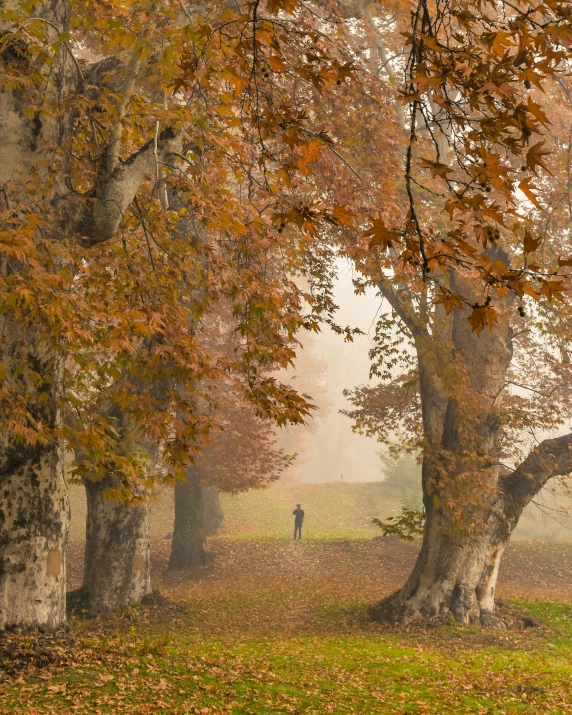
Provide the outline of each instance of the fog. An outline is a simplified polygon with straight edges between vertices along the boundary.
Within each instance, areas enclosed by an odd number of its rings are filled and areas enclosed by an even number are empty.
[[[293,385],[300,391],[310,394],[318,408],[306,427],[289,427],[282,430],[281,443],[287,451],[296,453],[299,457],[284,479],[312,483],[335,481],[374,481],[384,478],[379,453],[380,446],[376,441],[353,432],[351,420],[339,412],[350,405],[342,391],[368,382],[370,363],[368,354],[382,300],[372,288],[359,295],[355,295],[351,267],[345,262],[340,262],[334,290],[334,299],[339,308],[335,318],[339,325],[359,328],[364,334],[354,336],[353,342],[347,342],[326,326],[320,334],[307,334],[301,338],[305,348],[300,352],[296,368],[289,374]]]

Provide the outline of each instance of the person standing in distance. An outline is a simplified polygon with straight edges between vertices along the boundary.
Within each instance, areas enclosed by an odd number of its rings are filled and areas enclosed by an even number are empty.
[[[302,526],[304,518],[304,512],[301,508],[301,504],[297,504],[296,509],[292,512],[295,517],[294,539],[298,538],[301,539],[302,530]]]

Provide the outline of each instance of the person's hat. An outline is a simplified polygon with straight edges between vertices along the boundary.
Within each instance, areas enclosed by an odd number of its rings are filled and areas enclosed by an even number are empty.
[[[296,504],[297,507],[299,508],[301,505],[300,504]]]

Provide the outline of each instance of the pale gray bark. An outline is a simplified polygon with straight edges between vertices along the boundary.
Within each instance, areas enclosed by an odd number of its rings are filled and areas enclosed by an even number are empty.
[[[509,312],[514,297],[509,296],[495,306],[498,310],[498,323],[476,335],[467,320],[471,308],[454,309],[452,322],[440,324],[446,330],[439,337],[437,323],[429,333],[427,320],[413,304],[405,288],[400,292],[382,284],[381,290],[412,335],[417,352],[425,438],[422,477],[426,522],[422,545],[415,567],[403,588],[377,606],[377,615],[395,622],[454,618],[465,623],[480,623],[487,626],[503,626],[494,613],[496,582],[503,552],[525,506],[551,477],[568,474],[572,469],[572,435],[543,442],[512,474],[500,475],[502,398],[513,353]],[[439,385],[438,359],[443,364],[460,367],[468,382],[458,394],[450,394]],[[478,302],[471,283],[459,274],[449,276],[451,288],[468,298],[471,303]],[[463,524],[457,523],[446,506],[449,499],[462,500],[465,493]],[[474,474],[473,494],[467,494],[466,474]],[[469,408],[464,401],[463,392],[471,395]]]
[[[110,239],[120,226],[126,210],[145,180],[156,175],[158,164],[171,163],[171,151],[178,152],[180,139],[166,126],[157,137],[143,137],[140,149],[120,162],[121,122],[117,123],[107,147],[101,147],[102,159],[93,190],[81,196],[70,189],[68,172],[73,110],[61,111],[74,92],[98,93],[98,84],[110,83],[124,92],[123,103],[127,105],[140,65],[108,59],[82,72],[68,48],[62,46],[52,65],[41,67],[36,59],[28,57],[25,39],[16,38],[13,44],[7,43],[0,58],[0,70],[10,65],[14,71],[33,72],[46,78],[36,101],[44,111],[28,115],[29,101],[21,88],[0,92],[0,208],[13,210],[17,219],[21,205],[44,219],[43,238],[75,237],[84,244],[91,245]],[[25,446],[8,427],[0,439],[0,626],[31,624],[54,627],[65,623],[65,550],[69,517],[60,446],[56,444]],[[36,423],[52,427],[60,423],[57,407],[62,388],[54,335],[46,335],[45,327],[6,311],[0,317],[0,362],[4,363],[7,383]],[[71,8],[70,0],[51,0],[34,3],[32,23],[46,31],[48,43],[56,42],[60,33],[68,31]],[[26,268],[5,255],[0,255],[1,277],[24,273]],[[16,0],[2,0],[0,8],[22,13],[22,4]],[[38,388],[20,371],[19,363],[42,378]],[[15,27],[9,19],[0,21],[3,42]],[[30,194],[29,181],[32,175],[40,192]],[[105,62],[105,72],[99,71]]]
[[[499,480],[497,493],[492,497],[488,509],[475,514],[475,518],[480,520],[475,533],[471,535],[453,530],[441,510],[430,507],[421,550],[413,571],[404,587],[377,606],[377,614],[396,622],[420,619],[425,620],[454,618],[465,623],[479,623],[486,626],[503,627],[502,623],[495,615],[495,592],[500,563],[506,545],[524,509],[530,501],[552,477],[569,474],[572,469],[572,433],[555,439],[544,440],[516,469]]]
[[[64,475],[62,449],[55,443],[28,445],[7,429],[0,432],[0,628],[30,624],[55,628],[65,622],[65,552],[69,527],[69,503]],[[58,360],[43,343],[40,332],[32,328],[24,329],[5,316],[1,323],[0,358],[8,376],[18,372],[18,366],[25,361],[35,370],[34,380],[27,372],[19,373],[12,383],[33,418],[50,429],[59,424],[60,416],[57,401],[60,370]]]
[[[28,625],[55,629],[65,623],[65,553],[69,528],[69,506],[67,488],[64,476],[61,450],[57,444],[29,446],[9,439],[9,435],[4,435],[0,441],[0,629]]]
[[[122,503],[105,497],[105,491],[116,486],[111,478],[98,481],[85,480],[87,500],[86,541],[82,600],[89,614],[93,615],[138,603],[151,592],[149,527],[150,505],[144,493],[140,494],[143,499],[141,504]]]

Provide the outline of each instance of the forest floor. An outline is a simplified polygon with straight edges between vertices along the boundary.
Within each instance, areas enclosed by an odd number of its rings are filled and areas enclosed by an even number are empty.
[[[271,714],[275,713],[432,714],[572,714],[572,543],[515,541],[504,559],[499,585],[500,613],[509,626],[505,632],[455,625],[401,629],[371,622],[367,611],[372,603],[401,585],[415,558],[417,546],[392,539],[319,540],[296,543],[287,540],[218,537],[209,541],[216,565],[210,574],[166,574],[169,541],[162,538],[153,542],[153,574],[155,586],[161,594],[153,603],[91,620],[73,617],[70,634],[9,636],[0,641],[0,669],[4,669],[0,686],[0,712],[33,715],[37,713],[130,713]],[[69,548],[70,589],[81,581],[83,543],[74,540]],[[533,616],[541,625],[524,628],[523,616]]]

